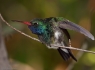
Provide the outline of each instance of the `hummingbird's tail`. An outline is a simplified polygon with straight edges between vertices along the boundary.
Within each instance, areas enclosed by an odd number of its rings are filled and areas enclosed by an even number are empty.
[[[77,60],[73,55],[70,49],[66,49],[58,48],[58,51],[64,60],[67,61],[71,56],[76,62]]]

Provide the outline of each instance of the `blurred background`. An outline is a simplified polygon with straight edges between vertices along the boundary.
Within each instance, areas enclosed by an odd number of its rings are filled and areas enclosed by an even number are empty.
[[[89,31],[95,36],[95,0],[0,0],[0,11],[6,21],[16,28],[32,36],[37,38],[37,36],[31,33],[31,32],[27,27],[26,25],[19,23],[13,22],[10,20],[20,20],[29,21],[35,18],[39,18],[56,17],[63,17],[83,27]],[[88,53],[81,53],[81,52],[72,50],[72,51],[76,58],[78,58],[78,55],[80,52],[81,54],[81,55],[77,62],[76,61],[74,66],[72,63],[73,60],[65,61],[62,58],[59,54],[57,50],[49,49],[44,45],[38,42],[28,38],[15,31],[9,27],[4,23],[3,24],[3,35],[5,39],[5,43],[10,61],[11,62],[13,67],[17,70],[63,70],[68,69],[71,64],[73,68],[68,70],[95,70],[95,54]],[[74,31],[71,31],[69,30],[71,37],[72,46],[78,48],[82,48],[82,46],[86,46],[88,50],[90,50],[95,51],[95,42],[81,34]]]

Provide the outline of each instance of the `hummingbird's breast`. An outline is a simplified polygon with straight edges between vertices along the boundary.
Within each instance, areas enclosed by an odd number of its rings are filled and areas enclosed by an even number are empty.
[[[54,36],[58,41],[59,38],[62,34],[60,31],[56,31],[54,32]]]
[[[64,38],[63,32],[59,29],[60,28],[54,27],[53,30],[53,37],[52,41],[53,39],[52,44],[60,45],[60,46],[65,44],[63,44]]]

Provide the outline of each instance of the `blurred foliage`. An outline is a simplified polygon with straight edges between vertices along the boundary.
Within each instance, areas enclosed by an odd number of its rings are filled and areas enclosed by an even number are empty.
[[[20,30],[21,30],[26,33],[34,37],[38,37],[31,33],[31,32],[27,27],[22,24],[18,23],[15,23],[10,20],[14,20],[12,19],[20,20],[24,20],[29,21],[33,19],[34,18],[38,18],[55,17],[60,17],[60,16],[68,19],[82,26],[88,30],[95,36],[95,28],[94,30],[95,22],[95,0],[0,0],[0,11],[3,16],[11,25]],[[42,44],[28,38],[20,34],[13,30],[5,24],[3,22],[3,30],[5,38],[6,46],[8,51],[9,57],[15,60],[23,63],[26,64],[30,65],[34,70],[62,70],[66,69],[71,61],[71,60],[66,62],[63,60],[57,51],[57,50],[50,49],[46,48],[46,46]],[[95,60],[95,55],[93,54],[88,53],[84,53],[83,55],[78,61],[74,67],[73,70],[86,70],[84,69],[91,70],[95,70],[95,63],[94,58]],[[73,31],[69,31],[71,35],[72,39],[72,46],[79,48],[81,48],[81,45],[85,42],[87,42],[89,46],[88,45],[88,50],[92,50],[95,51],[95,41],[88,39],[81,34]],[[77,51],[73,51],[76,56]],[[12,35],[12,37],[9,36]],[[9,39],[6,39],[7,38]]]

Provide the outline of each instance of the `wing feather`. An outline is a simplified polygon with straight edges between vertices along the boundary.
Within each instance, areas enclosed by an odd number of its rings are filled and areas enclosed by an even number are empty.
[[[70,20],[62,20],[64,21],[59,21],[58,24],[60,28],[67,29],[74,30],[81,33],[90,38],[93,40],[94,40],[94,36],[88,31],[84,28],[74,23],[69,21]]]

